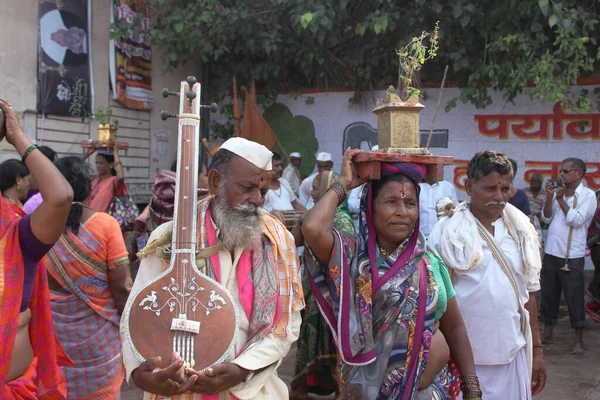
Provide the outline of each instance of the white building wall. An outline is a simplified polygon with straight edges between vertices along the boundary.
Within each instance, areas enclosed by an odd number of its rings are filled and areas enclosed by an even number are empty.
[[[121,154],[129,189],[139,201],[147,200],[156,169],[169,167],[176,154],[177,122],[173,118],[165,122],[160,119],[160,109],[167,109],[175,114],[178,108],[178,100],[173,97],[164,100],[160,94],[164,86],[177,90],[180,81],[191,75],[201,78],[201,68],[199,63],[189,63],[183,67],[165,74],[161,69],[161,52],[159,47],[153,47],[153,91],[156,107],[151,111],[128,110],[109,97],[109,52],[110,0],[93,0],[91,4],[92,10],[92,53],[95,105],[112,105],[114,115],[119,121],[118,139],[129,143],[131,149]],[[0,14],[0,35],[11,38],[0,46],[0,96],[8,99],[21,117],[23,130],[32,141],[51,147],[61,155],[79,155],[83,153],[80,141],[98,138],[97,123],[93,118],[73,118],[36,114],[37,98],[38,0],[20,0],[11,3],[10,7],[2,7]],[[166,130],[171,133],[169,159],[161,164],[151,163],[152,133],[156,130]],[[0,161],[18,156],[12,147],[4,141],[0,144]]]

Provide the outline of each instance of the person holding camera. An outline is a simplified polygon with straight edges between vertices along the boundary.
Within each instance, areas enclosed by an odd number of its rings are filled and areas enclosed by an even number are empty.
[[[597,202],[594,192],[582,184],[586,171],[586,163],[578,158],[568,158],[563,161],[560,173],[562,178],[555,180],[549,180],[546,186],[547,198],[541,217],[549,226],[541,275],[542,297],[541,312],[545,327],[543,335],[543,343],[548,344],[553,343],[553,325],[557,323],[557,317],[561,293],[563,289],[568,307],[571,327],[576,330],[576,341],[571,353],[577,355],[583,355],[585,351],[583,345],[583,329],[586,325],[586,318],[584,300],[584,267],[587,231],[597,206]]]

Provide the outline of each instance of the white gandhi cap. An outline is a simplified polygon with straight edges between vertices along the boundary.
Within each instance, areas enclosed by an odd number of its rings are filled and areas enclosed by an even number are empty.
[[[239,137],[233,137],[224,142],[218,150],[225,149],[243,158],[262,170],[267,171],[272,171],[272,159],[273,153],[264,146],[258,143]]]
[[[296,158],[301,159],[301,154],[298,152],[293,152],[288,156],[291,158]]]
[[[321,152],[317,154],[316,160],[321,162],[325,162],[332,161],[332,158],[330,153],[325,152]]]

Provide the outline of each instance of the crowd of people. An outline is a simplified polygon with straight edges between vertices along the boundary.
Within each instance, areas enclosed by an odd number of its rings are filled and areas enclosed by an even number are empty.
[[[355,159],[362,151],[346,149],[338,175],[330,153],[316,153],[316,173],[301,179],[302,153],[293,152],[287,161],[258,143],[239,138],[228,139],[208,161],[203,156],[198,179],[198,241],[201,249],[221,245],[206,261],[205,272],[228,289],[240,310],[239,333],[227,360],[200,373],[174,353],[171,359],[150,358],[140,363],[126,337],[122,315],[131,293],[163,273],[164,262],[153,250],[172,234],[177,166],[157,172],[150,203],[136,220],[131,244],[124,239],[122,224],[111,213],[116,196],[126,195],[125,177],[118,150],[97,152],[95,163],[97,175],[92,177],[86,159],[94,153],[91,149],[81,157],[61,157],[28,141],[9,102],[0,98],[0,106],[7,116],[6,139],[22,157],[0,163],[0,230],[0,344],[0,397],[8,399],[118,399],[123,380],[135,383],[149,399],[310,399],[311,394],[334,395],[338,399],[529,399],[543,390],[546,380],[543,344],[552,342],[563,290],[575,338],[572,354],[582,355],[586,314],[600,322],[600,212],[596,194],[585,186],[586,162],[574,157],[563,160],[560,179],[543,182],[542,176],[532,175],[530,188],[515,189],[516,162],[496,151],[480,151],[469,161],[465,183],[467,199],[459,203],[453,184],[429,178],[424,165],[405,162],[381,163],[381,179],[364,181],[356,174]],[[294,343],[299,346],[290,391],[276,371]],[[585,289],[583,273],[587,247],[597,268],[593,281]]]

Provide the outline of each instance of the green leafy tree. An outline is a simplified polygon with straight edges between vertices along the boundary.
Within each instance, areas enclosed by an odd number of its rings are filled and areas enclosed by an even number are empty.
[[[253,74],[259,88],[265,94],[295,90],[300,87],[344,87],[357,91],[351,100],[359,103],[362,91],[385,88],[398,81],[398,59],[395,50],[409,43],[411,38],[432,27],[439,20],[439,47],[436,59],[428,61],[421,72],[421,81],[440,81],[445,64],[450,66],[449,81],[456,82],[462,87],[460,97],[447,104],[448,111],[458,100],[483,108],[491,103],[490,90],[503,89],[505,100],[512,100],[530,85],[535,85],[528,93],[532,98],[543,102],[570,101],[584,109],[590,105],[571,86],[579,77],[591,74],[600,56],[596,40],[599,36],[597,0],[452,0],[409,0],[402,2],[390,0],[148,0],[154,11],[155,26],[151,32],[153,39],[164,47],[163,66],[165,70],[200,58],[209,69],[211,98],[219,100],[231,93],[231,76],[236,75],[239,82],[248,82]]]

